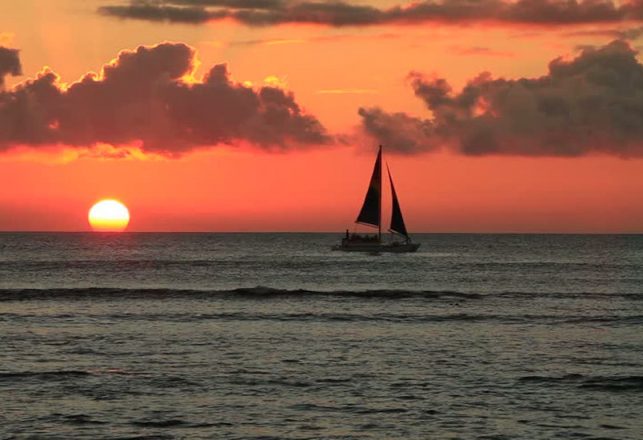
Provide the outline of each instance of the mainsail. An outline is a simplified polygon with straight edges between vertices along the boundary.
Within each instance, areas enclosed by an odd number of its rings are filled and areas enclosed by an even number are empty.
[[[381,221],[381,196],[382,192],[381,171],[381,162],[382,150],[380,145],[380,147],[373,172],[363,205],[357,218],[356,222],[380,227]]]
[[[407,229],[406,229],[401,210],[394,186],[391,174],[387,164],[387,169],[390,183],[391,187],[392,201],[392,206],[391,221],[389,231],[396,232],[404,236],[408,237]]]

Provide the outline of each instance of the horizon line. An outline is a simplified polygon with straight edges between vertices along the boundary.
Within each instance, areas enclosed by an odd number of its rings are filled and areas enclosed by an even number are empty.
[[[195,230],[173,231],[169,230],[151,231],[103,231],[81,230],[0,230],[0,234],[43,234],[47,233],[56,234],[103,234],[108,235],[131,234],[333,234],[344,235],[343,231],[226,231],[204,230]],[[481,231],[477,232],[463,231],[417,232],[408,235],[412,236],[421,234],[424,235],[643,235],[643,230],[641,231],[599,232],[600,231],[578,232],[546,231]],[[365,234],[369,232],[359,232]]]

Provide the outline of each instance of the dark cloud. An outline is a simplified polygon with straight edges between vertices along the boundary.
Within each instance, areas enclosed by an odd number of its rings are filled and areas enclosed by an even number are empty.
[[[192,7],[205,7],[209,6],[214,7],[227,7],[237,9],[273,9],[284,6],[286,2],[285,0],[185,0],[159,1],[157,0],[157,4],[170,3],[177,5]],[[150,4],[150,0],[133,0],[133,4],[139,3]]]
[[[18,50],[2,47],[0,45],[0,89],[4,88],[4,80],[6,75],[18,76],[22,74],[21,67]]]
[[[539,78],[523,78],[516,80],[494,79],[488,74],[482,74],[468,83],[459,93],[454,92],[444,79],[428,78],[415,73],[410,78],[416,96],[422,100],[433,115],[431,119],[422,119],[399,113],[390,114],[378,109],[360,109],[363,128],[391,149],[404,153],[418,153],[444,146],[468,155],[501,154],[535,156],[575,156],[596,152],[626,157],[643,156],[643,65],[637,61],[635,51],[626,43],[618,40],[600,48],[587,48],[571,62],[558,57],[549,64],[549,74]]]
[[[146,4],[133,4],[126,6],[106,6],[99,8],[99,12],[103,14],[121,18],[138,19],[152,21],[163,21],[185,23],[193,24],[206,22],[214,18],[211,13],[200,7],[181,7],[164,5]]]
[[[499,22],[538,25],[561,25],[595,23],[609,23],[643,20],[643,0],[632,0],[619,2],[615,0],[452,0],[425,0],[383,9],[340,1],[256,0],[162,0],[154,1],[134,0],[130,4],[100,7],[99,12],[116,17],[191,23],[201,23],[228,17],[250,26],[262,26],[289,23],[304,23],[334,26],[364,26],[390,23],[409,24],[429,22],[465,23],[476,22]]]
[[[378,108],[369,108],[371,109],[360,108],[358,112],[362,119],[362,123],[365,130],[379,141],[379,143],[391,148],[396,152],[406,154],[413,154],[421,151],[426,152],[438,147],[437,143],[428,142],[434,135],[434,126],[430,121],[417,118],[408,115],[404,113],[387,113]]]
[[[285,3],[281,0],[174,0],[170,1],[158,0],[133,0],[127,5],[102,6],[98,9],[101,14],[122,18],[194,24],[202,23],[212,20],[225,18],[231,16],[231,10],[273,10],[282,8]],[[218,7],[215,10],[205,8]]]
[[[55,73],[48,71],[41,72],[37,78],[21,83],[11,90],[0,92],[0,150],[20,145],[33,146],[59,144],[74,146],[91,146],[98,143],[114,145],[136,145],[147,151],[176,154],[196,148],[225,143],[247,142],[266,148],[285,148],[330,142],[329,138],[318,120],[303,111],[289,92],[273,87],[249,88],[231,80],[225,65],[216,65],[199,81],[184,81],[185,77],[193,71],[195,58],[194,50],[185,44],[165,43],[150,47],[140,47],[133,51],[122,51],[113,62],[103,67],[101,75],[89,74],[66,88],[62,88]]]
[[[379,24],[386,22],[386,12],[370,6],[357,5],[341,2],[332,2],[328,3],[318,2],[302,2],[298,3],[291,3],[282,8],[270,10],[251,10],[237,11],[229,10],[229,16],[244,24],[252,26],[260,26],[291,23],[317,24],[335,26],[359,26]]]

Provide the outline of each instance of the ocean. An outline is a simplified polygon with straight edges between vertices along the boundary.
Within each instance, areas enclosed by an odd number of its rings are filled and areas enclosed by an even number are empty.
[[[423,244],[417,253],[373,255],[330,251],[343,234],[69,233],[0,233],[0,439],[519,439],[643,439],[643,235],[560,235],[416,234],[413,239]]]

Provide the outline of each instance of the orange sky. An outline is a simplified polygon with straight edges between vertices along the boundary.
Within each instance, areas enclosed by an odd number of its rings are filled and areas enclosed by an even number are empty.
[[[294,93],[297,103],[321,122],[332,135],[347,136],[347,144],[308,146],[282,151],[267,151],[257,146],[213,146],[175,158],[153,156],[122,159],[100,157],[97,148],[27,147],[0,152],[0,230],[88,230],[87,211],[96,200],[112,196],[124,202],[131,211],[130,231],[342,231],[353,224],[372,170],[375,142],[359,134],[357,108],[379,106],[390,112],[402,112],[425,118],[431,115],[411,89],[407,76],[412,70],[446,78],[456,91],[481,72],[488,71],[498,78],[537,77],[546,74],[549,61],[560,56],[570,58],[578,54],[577,46],[607,44],[611,37],[571,31],[598,30],[598,25],[550,28],[493,24],[380,26],[339,28],[292,24],[254,28],[230,21],[193,25],[120,20],[94,13],[106,1],[32,1],[0,3],[0,46],[20,49],[23,76],[5,78],[9,89],[49,66],[69,85],[89,71],[97,72],[122,50],[169,41],[182,42],[196,49],[200,65],[195,76],[199,79],[213,64],[226,63],[233,79],[260,85],[267,79]],[[643,159],[594,153],[579,157],[468,156],[445,150],[412,155],[386,155],[410,232],[643,232]],[[641,39],[634,39],[631,46],[641,45]]]

